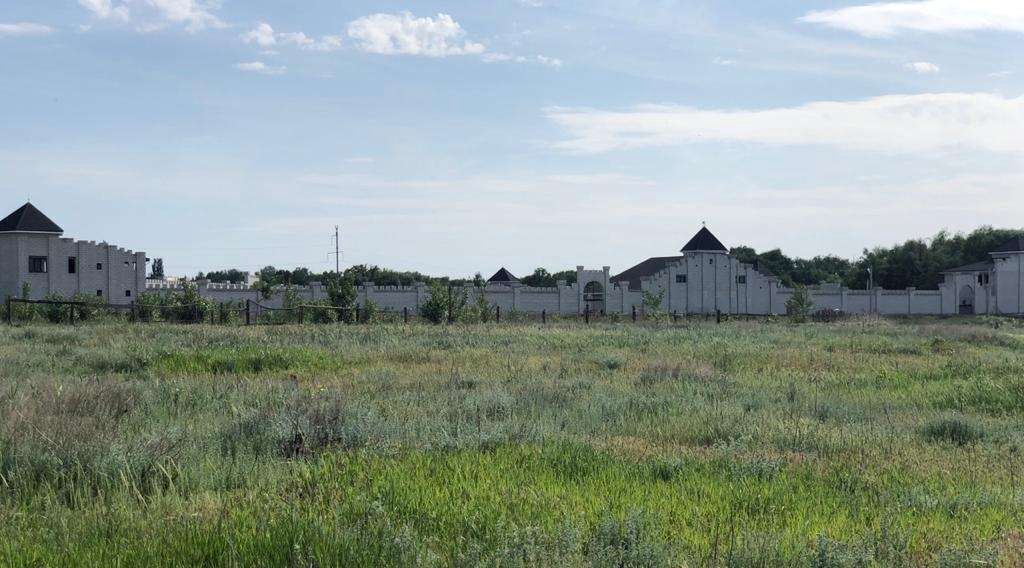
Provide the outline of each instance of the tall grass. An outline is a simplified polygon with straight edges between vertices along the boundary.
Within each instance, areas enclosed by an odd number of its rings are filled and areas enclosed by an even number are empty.
[[[1021,327],[945,320],[851,321],[828,325],[738,322],[679,326],[577,325],[305,327],[239,328],[101,323],[73,328],[41,325],[0,329],[0,561],[4,565],[582,565],[615,566],[700,565],[740,566],[1009,565],[1024,556],[1024,508]]]

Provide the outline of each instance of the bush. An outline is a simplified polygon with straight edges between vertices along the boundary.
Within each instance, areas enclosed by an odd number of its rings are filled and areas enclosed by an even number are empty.
[[[70,312],[71,306],[64,304],[43,304],[39,306],[44,318],[51,323],[60,323],[64,321],[70,320]],[[64,296],[58,293],[48,293],[43,299],[51,302],[67,302]]]
[[[101,314],[105,303],[103,299],[97,296],[83,293],[77,293],[70,300],[79,305],[74,306],[76,318],[82,321],[87,321],[97,319]]]
[[[363,306],[361,313],[362,321],[369,323],[378,321],[380,317],[380,309],[377,303],[368,298],[367,298]]]
[[[935,420],[925,425],[922,431],[925,438],[930,441],[952,443],[962,447],[981,441],[985,436],[984,430],[978,426],[959,418],[944,418],[946,419]]]
[[[434,324],[444,323],[450,318],[454,321],[461,317],[468,300],[466,291],[461,288],[457,290],[451,287],[447,287],[438,282],[431,283],[430,298],[420,305],[419,311],[421,317]]]
[[[479,287],[474,301],[471,307],[465,310],[465,319],[469,322],[487,323],[492,320],[495,315],[495,306],[487,300],[485,289],[483,287]]]
[[[331,306],[345,310],[335,314],[337,318],[347,323],[352,323],[354,320],[354,309],[357,297],[357,291],[355,285],[347,278],[334,285],[329,286],[328,291],[328,300]]]
[[[796,322],[801,323],[806,321],[813,308],[813,302],[806,287],[802,285],[797,285],[794,289],[793,294],[786,304],[787,314]]]
[[[662,306],[665,294],[665,289],[655,293],[648,291],[644,291],[642,297],[643,310],[644,316],[656,321],[660,321],[666,319],[667,313],[663,310]]]

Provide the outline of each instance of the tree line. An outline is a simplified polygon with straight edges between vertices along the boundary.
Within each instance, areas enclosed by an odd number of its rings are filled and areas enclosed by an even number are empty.
[[[997,229],[984,225],[968,234],[940,232],[930,239],[913,239],[888,247],[865,249],[859,259],[851,260],[832,255],[817,256],[809,259],[790,258],[777,249],[759,253],[751,247],[743,246],[734,247],[730,252],[741,261],[757,265],[760,269],[776,276],[787,286],[832,283],[841,284],[853,289],[867,289],[872,274],[874,285],[888,289],[903,289],[907,288],[934,289],[943,281],[942,271],[968,264],[990,260],[989,253],[1013,238],[1024,236],[1024,229]]]
[[[967,234],[940,232],[930,239],[914,239],[888,247],[865,248],[860,258],[851,260],[834,255],[822,255],[807,259],[790,257],[778,249],[759,252],[748,246],[733,247],[729,252],[742,262],[753,264],[761,271],[776,276],[786,286],[802,285],[807,286],[829,283],[841,284],[853,289],[863,289],[869,286],[869,268],[875,286],[891,289],[919,288],[934,289],[943,281],[942,271],[958,266],[988,260],[991,252],[1012,238],[1024,236],[1023,229],[1000,229],[984,226]],[[471,278],[436,277],[413,271],[400,271],[363,264],[350,267],[339,275],[332,271],[315,272],[303,267],[290,270],[267,266],[258,272],[260,285],[268,288],[276,286],[305,286],[317,280],[329,288],[356,287],[368,282],[386,286],[409,286],[420,281],[429,285],[456,286],[468,283],[481,286],[486,282],[479,272]],[[550,271],[541,267],[521,279],[522,284],[533,287],[553,287],[561,279],[570,285],[576,282],[576,270]],[[245,281],[245,272],[235,269],[198,273],[197,278],[220,283]]]

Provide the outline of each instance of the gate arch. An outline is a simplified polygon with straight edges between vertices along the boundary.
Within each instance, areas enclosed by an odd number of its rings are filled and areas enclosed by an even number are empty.
[[[975,315],[975,292],[972,286],[966,285],[961,288],[959,295],[959,309],[958,313],[961,315]]]
[[[604,314],[606,309],[605,294],[605,288],[599,281],[590,281],[585,286],[583,291],[584,309],[594,314]]]

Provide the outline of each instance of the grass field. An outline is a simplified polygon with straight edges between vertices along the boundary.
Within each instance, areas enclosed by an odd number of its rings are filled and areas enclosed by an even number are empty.
[[[1006,320],[971,320],[853,321],[832,324],[702,323],[670,328],[627,325],[370,326],[233,327],[107,324],[0,328],[0,565],[208,565],[269,566],[384,565],[809,566],[1024,566],[1024,327]]]

